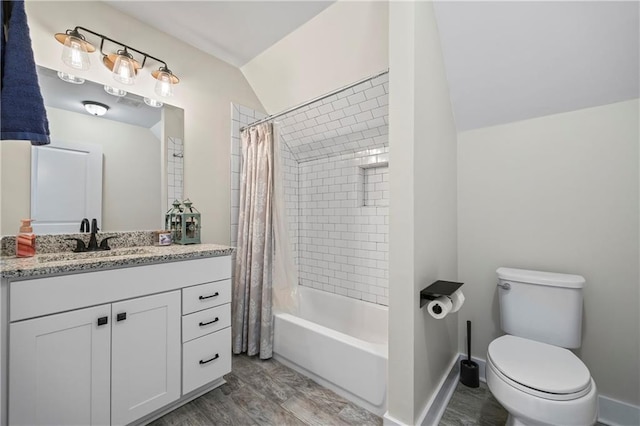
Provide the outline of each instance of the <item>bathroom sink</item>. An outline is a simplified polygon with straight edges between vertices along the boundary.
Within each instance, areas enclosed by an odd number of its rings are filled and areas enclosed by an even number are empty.
[[[91,259],[109,258],[118,256],[122,256],[144,254],[150,253],[149,249],[145,247],[133,247],[129,248],[124,248],[101,251],[81,252],[79,253],[73,252],[42,254],[37,256],[38,262],[44,263],[64,261],[82,260]]]

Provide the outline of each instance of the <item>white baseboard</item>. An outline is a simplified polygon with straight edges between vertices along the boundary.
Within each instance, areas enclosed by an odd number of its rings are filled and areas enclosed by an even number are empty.
[[[640,425],[640,407],[600,395],[598,399],[598,406],[599,410],[598,417],[598,421],[610,426],[631,426]]]
[[[459,360],[466,359],[466,355],[462,354],[458,354],[449,369],[449,373],[443,379],[440,383],[437,391],[425,407],[418,420],[417,424],[424,426],[428,426],[437,425],[440,420],[457,385],[459,377]],[[599,395],[598,400],[598,421],[609,426],[635,426],[640,425],[640,407],[610,398],[603,395]],[[384,414],[383,421],[383,426],[407,426],[406,424],[389,415],[388,411]],[[471,357],[478,364],[480,380],[486,383],[486,360],[479,358]]]
[[[383,426],[408,426],[408,425],[395,418],[390,415],[388,411],[383,415]]]
[[[438,389],[426,406],[417,422],[422,426],[433,426],[438,425],[456,388],[460,377],[459,356],[455,356],[452,361],[449,367],[449,372],[441,381]]]

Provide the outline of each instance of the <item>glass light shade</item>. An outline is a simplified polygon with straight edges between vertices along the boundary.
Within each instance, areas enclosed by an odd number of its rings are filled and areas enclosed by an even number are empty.
[[[114,86],[104,85],[104,89],[108,94],[119,97],[125,96],[127,93],[125,90],[113,87]]]
[[[168,97],[173,96],[173,82],[171,76],[171,74],[166,71],[159,71],[155,77],[157,81],[155,85],[155,91],[159,96]]]
[[[70,67],[79,70],[85,70],[89,69],[90,63],[86,45],[82,40],[74,36],[68,35],[65,40],[62,55],[62,61]]]
[[[86,111],[91,114],[95,116],[101,116],[105,115],[109,108],[108,106],[97,102],[89,101],[84,101],[83,104]]]
[[[136,73],[134,61],[131,57],[126,54],[119,54],[116,59],[114,65],[112,72],[115,80],[121,83],[129,85],[133,85],[134,83]]]
[[[147,105],[155,108],[159,108],[163,106],[163,103],[154,99],[148,98],[149,97],[144,97],[144,101]]]
[[[57,74],[60,79],[66,82],[74,84],[84,84],[85,80],[85,79],[75,76],[71,74],[60,71],[58,71]]]

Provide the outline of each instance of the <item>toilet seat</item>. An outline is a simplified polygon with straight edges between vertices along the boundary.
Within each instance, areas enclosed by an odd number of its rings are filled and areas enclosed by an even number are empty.
[[[576,399],[588,394],[591,389],[592,382],[589,371],[582,361],[569,350],[540,342],[509,335],[505,335],[493,341],[489,346],[487,357],[489,366],[497,376],[511,386],[525,393],[541,398],[558,401],[564,401]]]

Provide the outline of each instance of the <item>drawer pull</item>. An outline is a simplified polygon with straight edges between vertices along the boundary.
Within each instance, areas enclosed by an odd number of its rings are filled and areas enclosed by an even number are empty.
[[[106,316],[98,318],[97,323],[98,326],[100,326],[108,324],[108,318],[109,317]]]
[[[211,359],[204,361],[206,360],[201,360],[200,359],[199,364],[202,364],[200,365],[206,364],[219,358],[219,354],[217,354],[212,358]]]
[[[219,296],[219,292],[215,292],[214,294],[207,296],[199,296],[199,300],[205,300],[210,298]]]
[[[124,313],[118,313],[116,317],[117,321],[122,321],[126,320],[127,316],[126,312]]]
[[[217,316],[214,320],[207,322],[200,322],[199,325],[201,327],[209,325],[219,321],[219,319]]]

